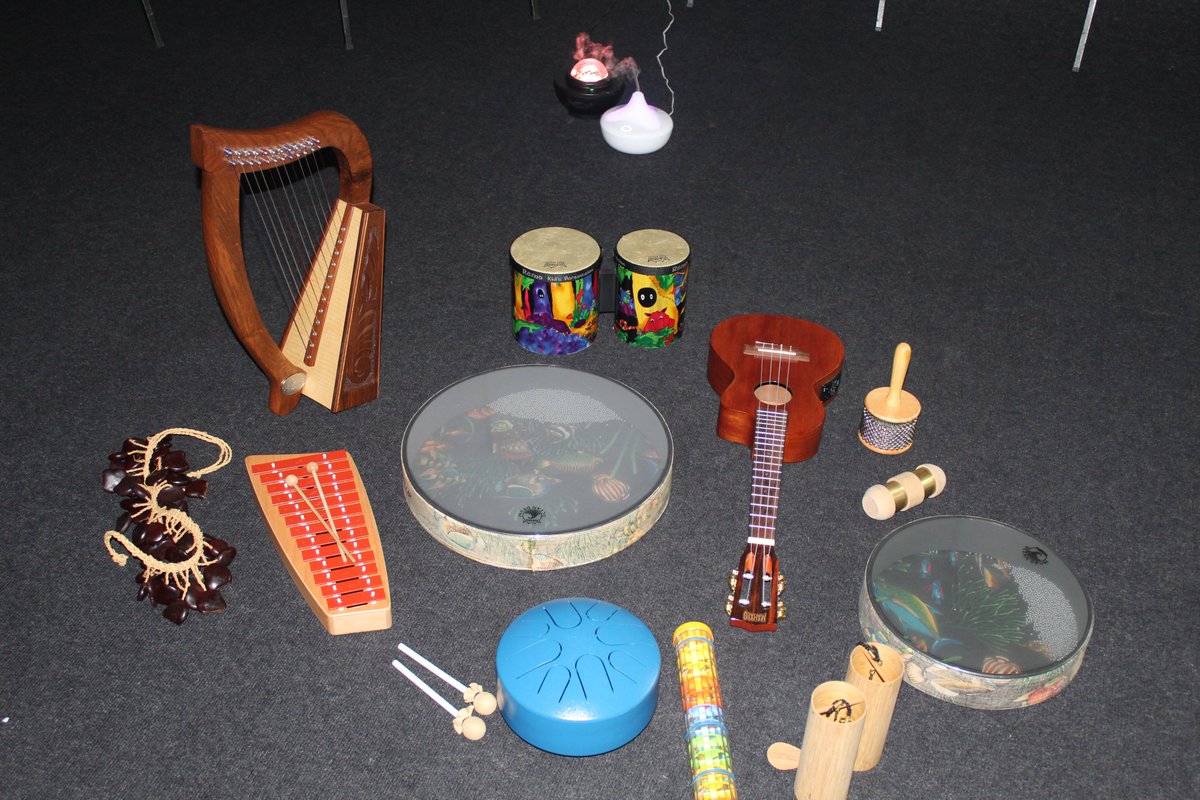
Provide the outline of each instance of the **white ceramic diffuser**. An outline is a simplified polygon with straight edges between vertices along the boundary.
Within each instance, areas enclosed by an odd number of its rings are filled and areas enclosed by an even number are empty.
[[[635,91],[626,104],[609,109],[601,116],[600,125],[604,140],[617,151],[630,154],[647,154],[657,151],[667,143],[673,130],[673,122],[671,116],[662,110],[649,105],[641,91]]]

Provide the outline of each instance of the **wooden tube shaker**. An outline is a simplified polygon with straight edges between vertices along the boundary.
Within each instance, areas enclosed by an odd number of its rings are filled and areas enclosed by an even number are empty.
[[[812,692],[794,785],[795,800],[844,800],[847,795],[867,713],[866,699],[859,689],[845,681],[829,681],[819,686]]]
[[[904,673],[903,657],[895,650],[882,644],[857,645],[851,652],[845,681],[862,692],[868,709],[859,746],[853,767],[854,771],[865,771],[873,768],[880,762]]]

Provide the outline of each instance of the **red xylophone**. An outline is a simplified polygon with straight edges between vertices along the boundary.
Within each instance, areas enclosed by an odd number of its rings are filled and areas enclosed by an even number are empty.
[[[306,454],[249,456],[245,461],[259,505],[283,561],[306,602],[331,635],[387,629],[391,626],[389,585],[376,522],[354,461],[346,450]]]

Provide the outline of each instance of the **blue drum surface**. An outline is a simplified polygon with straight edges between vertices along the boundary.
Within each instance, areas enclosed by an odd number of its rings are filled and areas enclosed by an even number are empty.
[[[530,744],[552,753],[573,756],[596,755],[621,747],[637,736],[647,726],[656,708],[661,660],[658,645],[648,627],[636,615],[614,604],[587,598],[571,598],[551,601],[531,608],[513,621],[502,636],[496,652],[497,698],[502,716],[515,733]]]

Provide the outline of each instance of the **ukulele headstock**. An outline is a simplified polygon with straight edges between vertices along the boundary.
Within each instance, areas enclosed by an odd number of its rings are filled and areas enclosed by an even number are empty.
[[[786,617],[786,611],[783,601],[779,598],[786,586],[784,576],[780,570],[773,545],[748,544],[738,567],[731,571],[729,582],[731,591],[726,600],[726,611],[731,625],[755,632],[776,630],[778,621]]]

